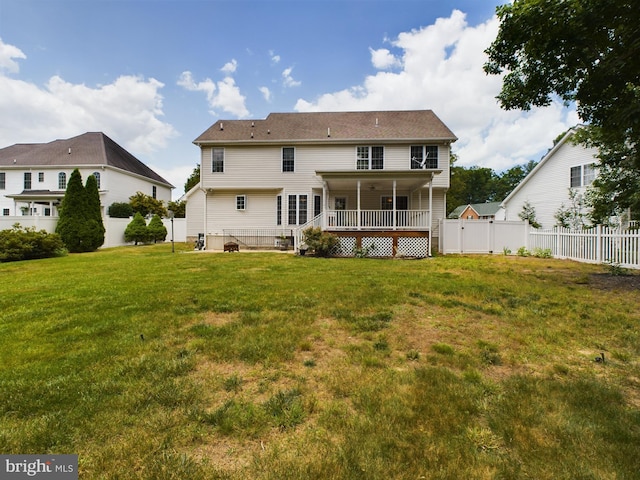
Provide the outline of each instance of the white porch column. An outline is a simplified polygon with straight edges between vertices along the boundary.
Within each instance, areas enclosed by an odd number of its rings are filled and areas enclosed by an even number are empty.
[[[360,214],[361,206],[361,181],[357,179],[357,218],[356,220],[357,230],[361,230],[361,212]]]
[[[397,182],[394,178],[393,183],[393,200],[392,213],[393,217],[392,220],[393,230],[397,230],[396,207],[396,200],[397,186]]]
[[[325,180],[322,185],[323,196],[322,203],[323,201],[322,216],[322,222],[321,229],[326,231],[328,224],[327,213],[329,205],[329,201],[327,184]]]
[[[433,206],[432,204],[433,200],[432,187],[434,175],[432,172],[431,177],[431,179],[429,183],[429,206],[428,223],[428,227],[430,239],[431,242],[432,220],[432,216]]]

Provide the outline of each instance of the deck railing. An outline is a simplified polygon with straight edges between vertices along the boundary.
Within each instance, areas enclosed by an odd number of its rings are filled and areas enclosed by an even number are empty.
[[[331,210],[326,213],[327,217],[326,226],[327,229],[341,230],[396,230],[400,229],[413,230],[428,230],[429,210],[396,210],[395,212],[391,210]]]

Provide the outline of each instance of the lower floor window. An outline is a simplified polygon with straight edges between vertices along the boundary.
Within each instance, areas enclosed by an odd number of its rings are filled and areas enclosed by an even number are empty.
[[[237,196],[236,197],[236,210],[242,210],[242,211],[246,210],[246,195],[239,195]]]
[[[307,195],[288,195],[288,225],[301,225],[307,222],[307,214],[308,208],[307,199]]]

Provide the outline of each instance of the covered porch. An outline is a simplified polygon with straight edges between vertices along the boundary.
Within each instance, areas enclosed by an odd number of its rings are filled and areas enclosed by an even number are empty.
[[[340,231],[395,231],[399,230],[414,231],[430,231],[432,226],[433,177],[442,170],[431,170],[399,171],[345,171],[315,172],[322,180],[322,193],[323,205],[321,217],[315,219],[316,224],[325,230]]]

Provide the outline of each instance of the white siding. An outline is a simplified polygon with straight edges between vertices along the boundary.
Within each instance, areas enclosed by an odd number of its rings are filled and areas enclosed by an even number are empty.
[[[315,171],[356,171],[356,149],[355,145],[339,146],[295,146],[295,172],[282,172],[282,150],[282,146],[242,147],[225,147],[224,172],[212,173],[211,148],[202,148],[202,181],[204,186],[210,188],[321,188],[320,179],[315,175]],[[385,170],[410,170],[410,144],[401,146],[385,146]],[[439,148],[439,166],[444,172],[435,176],[434,186],[447,188],[449,184],[449,147],[442,144]]]
[[[520,220],[518,216],[527,200],[535,208],[536,218],[543,228],[552,228],[556,223],[555,214],[564,202],[565,207],[569,206],[570,167],[596,162],[594,156],[598,152],[594,149],[586,149],[579,145],[573,145],[570,141],[566,141],[551,156],[546,158],[539,168],[528,177],[522,185],[505,204],[505,220],[514,221]],[[584,193],[585,188],[578,188],[579,193]]]
[[[129,197],[140,191],[148,195],[152,195],[153,182],[109,167],[93,166],[78,168],[84,185],[89,176],[96,172],[100,172],[100,199],[104,215],[107,211],[109,206],[115,202],[129,202]],[[10,215],[20,215],[20,207],[25,203],[20,203],[16,209],[14,200],[5,196],[21,193],[24,189],[24,172],[32,172],[31,190],[59,191],[58,177],[61,172],[66,173],[66,182],[68,183],[74,168],[46,167],[37,167],[28,169],[1,169],[5,172],[6,188],[0,192],[0,215],[5,208],[10,208]],[[171,200],[171,190],[167,185],[155,184],[157,188],[156,198],[166,203]],[[36,214],[42,216],[47,205],[35,205]],[[43,182],[39,181],[39,173],[43,173]]]
[[[202,190],[198,189],[191,193],[188,199],[186,206],[187,231],[186,233],[187,237],[197,237],[198,233],[204,233],[204,224],[205,202],[205,194]]]

